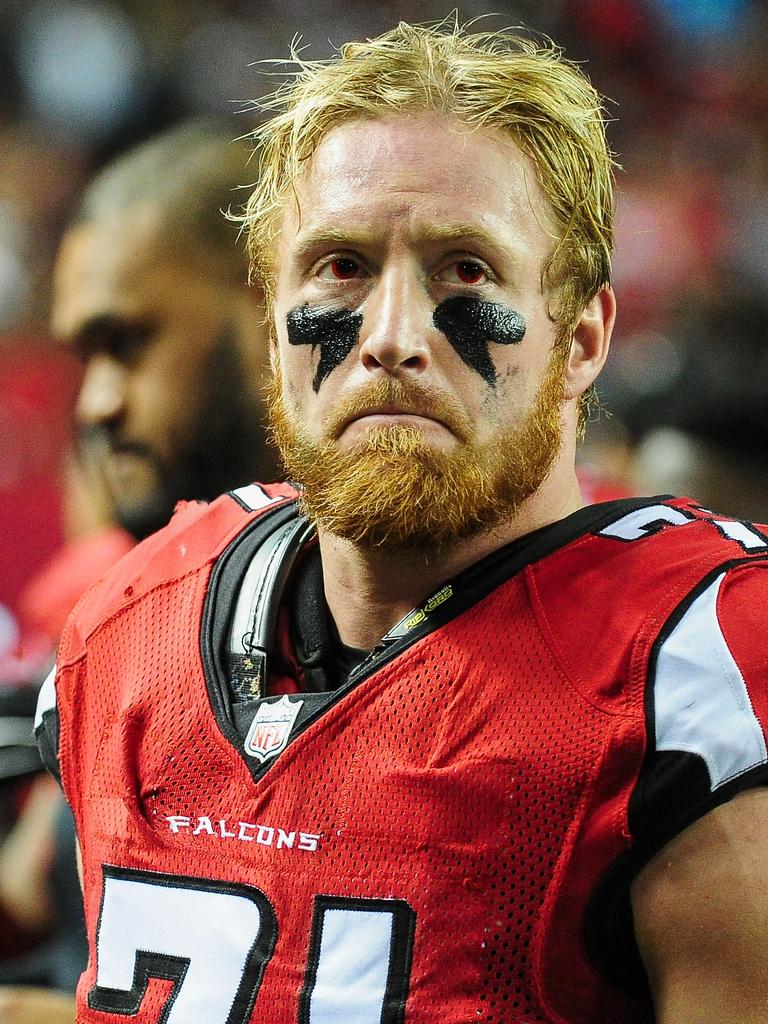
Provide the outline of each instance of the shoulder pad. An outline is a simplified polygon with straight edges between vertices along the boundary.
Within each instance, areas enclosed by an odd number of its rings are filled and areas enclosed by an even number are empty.
[[[85,640],[100,622],[155,588],[212,564],[235,536],[254,520],[298,498],[298,492],[288,484],[252,485],[220,496],[211,503],[181,502],[166,526],[137,545],[97,584],[86,593],[72,614],[63,635],[59,661],[76,658]]]

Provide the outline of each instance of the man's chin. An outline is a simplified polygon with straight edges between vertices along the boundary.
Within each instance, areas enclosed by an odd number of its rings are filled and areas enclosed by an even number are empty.
[[[451,432],[457,440],[446,451],[413,425],[371,424],[358,443],[344,451],[336,441],[317,441],[308,436],[285,408],[277,382],[270,407],[272,429],[290,478],[302,483],[304,510],[319,528],[361,546],[438,550],[506,524],[544,481],[560,448],[563,381],[559,360],[554,358],[529,413],[521,425],[500,433],[490,442],[473,444],[471,430]],[[339,413],[354,416],[355,408]]]
[[[145,446],[134,445],[130,447],[117,448],[111,451],[104,460],[103,469],[105,480],[112,494],[119,497],[120,502],[129,505],[140,505],[152,501],[154,492],[160,488],[161,471],[157,461]]]
[[[477,499],[485,489],[478,482],[471,451],[458,456],[441,452],[421,439],[379,435],[341,457],[327,461],[320,452],[311,470],[300,475],[304,483],[304,510],[319,528],[363,547],[384,547],[403,549],[439,549],[482,532],[514,512],[514,507],[501,508],[497,502]]]
[[[150,448],[137,445],[130,447],[116,448],[104,462],[104,478],[110,493],[115,522],[139,541],[167,524],[181,492],[176,481],[170,480]]]

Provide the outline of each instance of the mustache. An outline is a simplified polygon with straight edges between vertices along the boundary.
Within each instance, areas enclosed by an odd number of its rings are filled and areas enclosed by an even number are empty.
[[[349,421],[382,406],[394,405],[400,413],[422,416],[442,422],[461,443],[469,443],[473,433],[473,426],[469,417],[457,410],[448,397],[432,388],[428,388],[416,381],[405,381],[388,378],[367,384],[341,401],[325,419],[323,425],[325,435],[330,438],[338,438]]]
[[[159,465],[161,461],[152,446],[145,442],[120,438],[114,429],[106,425],[89,425],[79,429],[77,433],[76,456],[81,463],[96,462],[110,455],[117,454],[131,454],[147,460]]]

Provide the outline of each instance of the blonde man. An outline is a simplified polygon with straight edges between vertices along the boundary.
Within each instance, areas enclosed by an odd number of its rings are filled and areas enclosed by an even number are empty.
[[[552,49],[510,36],[401,26],[379,39],[347,46],[330,63],[306,64],[275,101],[276,115],[259,132],[261,179],[245,214],[254,266],[270,302],[274,369],[272,425],[298,487],[253,484],[202,508],[183,510],[83,604],[64,637],[57,673],[40,700],[40,735],[78,817],[92,950],[77,1020],[93,1022],[141,1013],[143,1021],[212,1022],[578,1024],[720,1024],[764,1021],[768,995],[762,952],[766,931],[765,658],[754,642],[764,631],[766,537],[754,527],[706,512],[687,499],[639,499],[583,508],[573,468],[585,399],[607,356],[616,305],[609,282],[613,191],[599,99],[582,74]]]

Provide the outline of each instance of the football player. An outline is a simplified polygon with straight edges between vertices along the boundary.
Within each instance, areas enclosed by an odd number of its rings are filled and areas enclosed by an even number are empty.
[[[79,990],[80,1021],[265,1022],[584,1024],[757,1024],[768,1006],[763,950],[768,932],[765,618],[768,540],[762,529],[665,496],[582,506],[574,471],[574,451],[588,395],[608,353],[616,303],[610,285],[612,174],[599,98],[583,74],[553,48],[509,35],[403,25],[376,40],[347,44],[333,62],[299,63],[296,79],[276,96],[274,117],[257,132],[261,176],[244,215],[256,272],[267,294],[273,328],[273,425],[294,486],[254,484],[181,512],[88,596],[67,627],[56,670],[40,700],[38,733],[78,818],[91,953]]]
[[[177,501],[184,499],[210,499],[231,486],[278,473],[274,447],[266,442],[263,386],[269,375],[267,337],[260,289],[248,286],[247,258],[234,227],[221,212],[241,202],[238,188],[255,173],[247,166],[248,152],[232,140],[229,128],[203,120],[189,120],[157,135],[116,158],[89,183],[60,247],[55,267],[51,324],[54,334],[83,360],[84,372],[76,409],[78,437],[72,492],[76,536],[28,588],[21,602],[26,630],[57,640],[68,612],[85,589],[136,542],[166,523]]]

